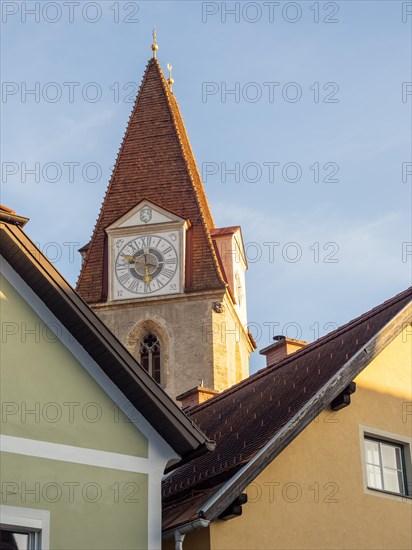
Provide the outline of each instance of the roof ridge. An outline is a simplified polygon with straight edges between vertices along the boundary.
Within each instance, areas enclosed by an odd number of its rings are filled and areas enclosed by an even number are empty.
[[[227,286],[226,282],[219,263],[213,244],[210,230],[215,228],[215,224],[206,194],[204,190],[202,181],[195,157],[187,132],[179,106],[175,97],[170,90],[168,84],[158,61],[155,59],[156,66],[158,69],[161,80],[177,136],[188,173],[191,184],[195,194],[203,224],[207,241],[214,260],[214,265],[218,276],[223,286]],[[187,147],[195,168],[196,174],[195,178],[185,149]],[[198,192],[202,192],[202,198],[207,207],[207,216],[205,214]],[[179,128],[179,122],[181,123],[184,136],[185,143],[183,142],[182,133]],[[206,217],[209,217],[209,224]],[[199,182],[201,187],[199,191]],[[197,176],[198,182],[195,181]]]
[[[203,185],[196,159],[187,132],[181,111],[175,96],[170,91],[168,86],[166,86],[166,94],[171,106],[172,113],[175,124],[176,130],[180,140],[183,152],[191,178],[197,194],[199,190],[193,177],[193,172],[188,162],[187,156],[184,150],[185,145],[188,148],[191,155],[199,182]],[[201,189],[202,193],[204,196],[205,202],[207,206],[207,213],[210,218],[211,228],[215,228],[215,224],[207,196],[202,187]],[[183,143],[180,130],[176,123],[173,109],[176,109],[177,115],[181,121],[184,134],[185,144]],[[167,83],[162,72],[161,72],[164,82]],[[200,207],[203,212],[203,208],[200,205]]]
[[[408,288],[357,317],[311,343],[290,355],[278,363],[270,367],[265,367],[223,392],[200,404],[186,410],[190,415],[215,404],[218,401],[236,392],[240,389],[249,384],[264,377],[272,372],[281,368],[288,364],[295,359],[316,349],[320,346],[330,341],[339,336],[348,330],[354,328],[363,322],[368,320],[389,307],[396,304],[410,294],[412,300],[412,285]]]

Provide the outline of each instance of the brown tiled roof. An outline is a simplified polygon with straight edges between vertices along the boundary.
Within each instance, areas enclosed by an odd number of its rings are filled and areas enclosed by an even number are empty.
[[[222,483],[226,482],[243,466],[248,462],[318,393],[347,362],[412,300],[412,287],[407,290],[329,334],[303,348],[272,367],[263,369],[242,382],[204,403],[186,411],[192,419],[217,445],[215,451],[190,462],[171,473],[163,483],[164,515],[164,529],[187,522],[201,507],[198,502],[190,504],[192,497],[205,490],[210,497]]]
[[[102,301],[103,289],[103,262],[105,242],[105,229],[145,198],[191,221],[193,234],[192,245],[192,281],[190,291],[225,288],[224,282],[212,243],[210,232],[214,224],[201,179],[177,102],[166,81],[157,60],[151,59],[148,64],[128,125],[115,166],[77,285],[78,292],[89,304]]]

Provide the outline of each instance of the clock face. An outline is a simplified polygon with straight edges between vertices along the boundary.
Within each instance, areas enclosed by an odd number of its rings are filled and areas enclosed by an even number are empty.
[[[178,253],[176,247],[178,236],[176,232],[165,235],[145,235],[133,238],[132,240],[118,239],[116,243],[115,268],[115,279],[114,283],[115,298],[122,299],[138,295],[149,296],[158,293],[164,294],[169,293],[175,293],[179,291]]]

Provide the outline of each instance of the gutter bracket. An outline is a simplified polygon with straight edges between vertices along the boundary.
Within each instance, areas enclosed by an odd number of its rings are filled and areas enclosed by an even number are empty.
[[[331,403],[331,409],[334,411],[338,411],[350,405],[351,401],[351,394],[356,392],[356,382],[351,382]]]

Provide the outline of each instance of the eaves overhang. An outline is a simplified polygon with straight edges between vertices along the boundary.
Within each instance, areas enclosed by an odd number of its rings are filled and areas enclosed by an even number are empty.
[[[39,297],[58,319],[124,394],[176,453],[183,458],[214,449],[214,445],[152,378],[138,363],[38,249],[19,226],[9,223],[0,223],[0,253],[25,282]]]

